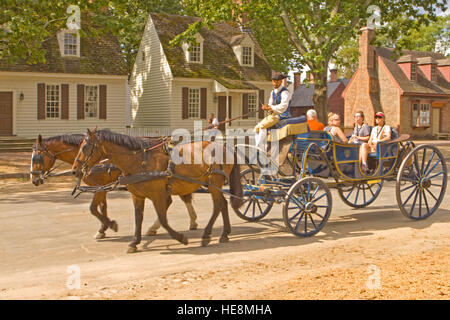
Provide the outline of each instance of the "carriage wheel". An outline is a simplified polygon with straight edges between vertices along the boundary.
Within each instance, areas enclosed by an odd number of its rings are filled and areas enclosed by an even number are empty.
[[[330,191],[324,182],[317,178],[307,177],[298,181],[292,186],[288,192],[283,209],[283,219],[286,226],[294,235],[301,237],[306,237],[311,236],[319,232],[323,227],[330,216],[332,205],[332,199]]]
[[[257,221],[261,219],[267,215],[270,211],[273,205],[273,201],[268,201],[263,198],[255,196],[256,195],[249,194],[244,201],[243,205],[238,209],[234,209],[235,213],[241,218],[247,221]],[[247,169],[241,172],[241,180],[243,187],[244,192],[251,193],[251,189],[246,187],[246,185],[253,186],[257,184],[257,179],[256,174],[252,169]]]
[[[347,187],[339,187],[338,190],[339,195],[343,202],[348,205],[355,208],[362,208],[367,206],[373,202],[377,198],[381,191],[383,185],[383,181],[376,183],[372,183],[368,182],[363,182]]]
[[[405,158],[401,165],[397,175],[396,192],[397,201],[400,209],[403,214],[410,219],[419,220],[425,219],[436,211],[444,197],[447,184],[447,167],[443,155],[436,147],[428,145],[422,145],[413,149]]]

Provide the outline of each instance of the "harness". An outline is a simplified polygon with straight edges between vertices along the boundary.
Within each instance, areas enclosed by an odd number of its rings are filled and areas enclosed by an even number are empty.
[[[34,155],[34,152],[39,151],[45,154],[50,158],[53,163],[57,160],[57,156],[64,153],[74,150],[74,148],[70,148],[56,153],[52,153],[46,146],[42,147],[39,147],[33,146],[33,149],[32,164],[36,163],[42,165],[40,166],[44,166],[44,160],[41,154]],[[43,173],[42,170],[33,171],[35,170],[30,170],[31,175],[39,175],[41,179],[45,179],[50,176],[51,173],[52,172],[60,166],[60,165],[57,166],[52,168]],[[52,174],[51,176],[56,176],[66,174],[66,172],[61,173],[57,174]]]

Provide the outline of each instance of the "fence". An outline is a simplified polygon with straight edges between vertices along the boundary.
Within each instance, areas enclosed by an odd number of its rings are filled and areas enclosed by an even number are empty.
[[[134,136],[139,136],[144,137],[142,136],[151,137],[169,136],[171,133],[170,128],[151,128],[147,127],[145,128],[131,127],[127,127],[125,132],[127,135]]]

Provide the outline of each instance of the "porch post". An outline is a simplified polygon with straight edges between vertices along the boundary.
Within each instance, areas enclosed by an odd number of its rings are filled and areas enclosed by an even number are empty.
[[[229,120],[229,116],[228,118],[229,112],[229,92],[230,91],[226,90],[226,115],[225,119],[228,120]],[[226,122],[225,125],[225,133],[226,131],[229,127],[229,122]]]

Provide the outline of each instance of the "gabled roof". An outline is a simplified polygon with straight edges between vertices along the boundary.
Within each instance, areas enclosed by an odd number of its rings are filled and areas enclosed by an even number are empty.
[[[295,91],[292,96],[290,103],[291,107],[309,107],[314,105],[313,100],[314,91],[315,85],[311,83],[308,88],[306,84],[301,84]],[[327,85],[327,99],[335,92],[338,87],[342,84],[346,87],[351,79],[339,79],[338,81],[328,82]]]
[[[118,75],[128,75],[127,68],[118,39],[110,33],[103,34],[101,33],[96,37],[84,37],[80,36],[80,57],[62,57],[56,35],[51,39],[47,41],[43,44],[43,48],[47,51],[46,56],[46,63],[41,63],[30,65],[24,61],[20,61],[14,64],[7,64],[5,60],[0,60],[0,71],[29,72],[58,73],[83,74]],[[87,30],[93,28],[99,31],[99,27],[94,25],[91,18],[87,16],[82,16],[81,23],[82,30]]]
[[[450,85],[439,71],[437,73],[437,82],[435,83],[428,80],[423,72],[417,67],[417,81],[410,81],[404,73],[397,63],[401,57],[396,60],[393,56],[394,49],[382,47],[379,47],[374,49],[377,55],[378,55],[394,78],[397,83],[404,92],[422,94],[450,94]],[[401,54],[404,56],[409,55],[411,59],[416,60],[420,63],[434,63],[438,60],[446,59],[446,57],[440,53],[417,51],[403,50]]]
[[[189,64],[186,60],[180,45],[171,46],[169,43],[173,38],[187,29],[190,24],[200,20],[200,18],[186,16],[172,15],[161,13],[151,13],[150,15],[155,27],[171,70],[174,77],[201,78],[205,78],[214,79],[231,89],[244,89],[248,88],[244,81],[271,81],[271,68],[267,62],[254,36],[250,34],[249,35],[254,43],[254,67],[245,67],[240,65],[236,57],[231,45],[243,40],[245,35],[237,26],[225,22],[215,23],[213,29],[204,28],[199,32],[204,39],[203,46],[203,64]]]

